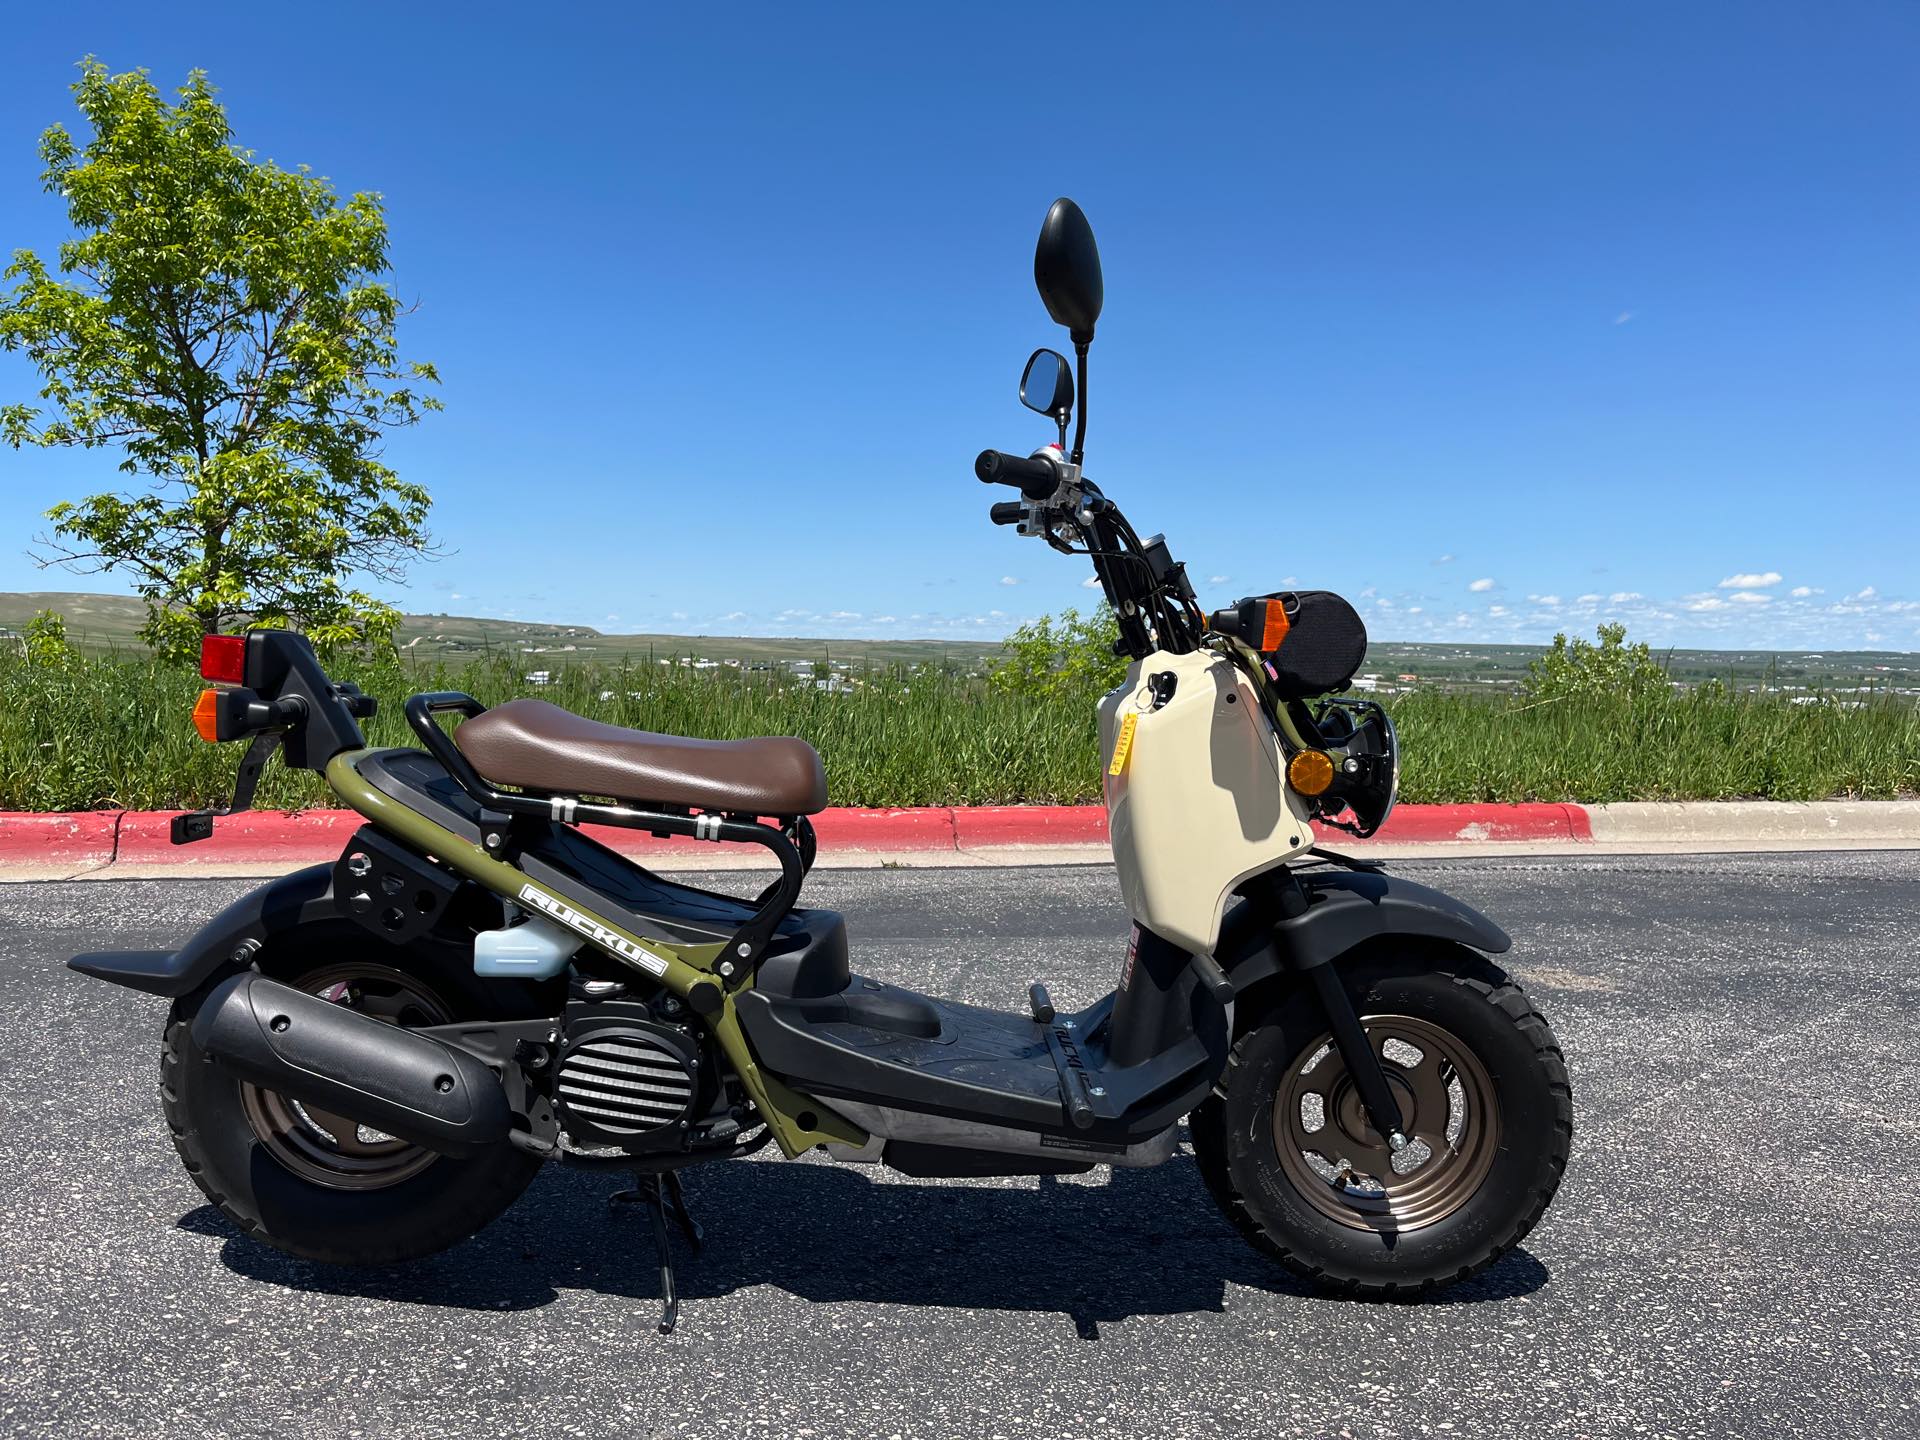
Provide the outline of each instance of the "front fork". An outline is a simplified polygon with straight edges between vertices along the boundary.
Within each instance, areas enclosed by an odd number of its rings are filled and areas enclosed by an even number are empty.
[[[1326,959],[1309,967],[1307,971],[1328,1023],[1329,1029],[1371,1125],[1396,1154],[1410,1143],[1404,1131],[1405,1121],[1388,1082],[1381,1058],[1373,1049],[1334,963]],[[1282,919],[1291,919],[1307,910],[1307,896],[1292,871],[1282,868],[1270,885],[1271,898]]]

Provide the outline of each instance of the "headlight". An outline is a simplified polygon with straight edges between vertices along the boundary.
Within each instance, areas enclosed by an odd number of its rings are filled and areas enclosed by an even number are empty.
[[[1398,740],[1388,713],[1374,701],[1338,699],[1324,701],[1315,719],[1330,752],[1335,774],[1317,803],[1317,819],[1362,838],[1372,835],[1384,824],[1396,803],[1399,777]]]

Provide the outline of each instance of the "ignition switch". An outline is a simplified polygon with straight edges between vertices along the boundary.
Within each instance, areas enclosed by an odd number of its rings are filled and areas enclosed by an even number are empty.
[[[1177,684],[1177,677],[1172,671],[1154,673],[1148,679],[1148,686],[1151,698],[1151,710],[1157,710],[1164,707],[1174,695]]]

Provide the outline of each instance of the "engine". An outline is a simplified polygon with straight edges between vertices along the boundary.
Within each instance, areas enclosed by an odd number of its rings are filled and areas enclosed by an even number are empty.
[[[658,1018],[643,1001],[619,999],[569,1002],[564,1015],[560,1046],[552,1074],[552,1101],[556,1119],[569,1137],[578,1142],[640,1152],[682,1148],[690,1128],[705,1111],[718,1083],[698,1037],[686,1028]]]

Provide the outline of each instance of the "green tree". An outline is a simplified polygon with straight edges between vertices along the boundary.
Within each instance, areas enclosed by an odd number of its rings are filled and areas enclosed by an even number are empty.
[[[1522,692],[1535,703],[1573,698],[1638,700],[1671,692],[1669,672],[1653,658],[1646,643],[1627,644],[1624,624],[1603,622],[1596,630],[1597,644],[1557,633],[1549,652],[1529,664]]]
[[[1104,692],[1123,681],[1128,662],[1113,651],[1119,632],[1111,609],[1104,602],[1092,613],[1083,617],[1075,608],[1022,625],[1006,639],[1004,656],[995,662],[988,679],[995,688],[1017,694],[1047,696]]]
[[[58,124],[40,139],[44,188],[64,200],[76,236],[59,247],[56,275],[36,253],[17,251],[0,290],[0,347],[25,353],[42,374],[41,405],[0,404],[0,438],[13,445],[118,447],[122,473],[145,477],[145,490],[92,495],[47,511],[54,528],[37,557],[44,563],[127,573],[150,608],[143,638],[163,654],[190,652],[200,635],[250,621],[301,627],[322,645],[389,636],[399,614],[355,585],[397,578],[408,559],[426,550],[427,491],[402,480],[379,459],[384,432],[414,423],[439,402],[416,387],[438,381],[431,365],[400,361],[394,332],[401,305],[387,284],[387,227],[379,196],[359,192],[343,202],[325,178],[281,168],[233,145],[227,115],[203,73],[195,71],[170,105],[142,71],[116,76],[89,59],[73,92],[91,133],[83,145]]]

